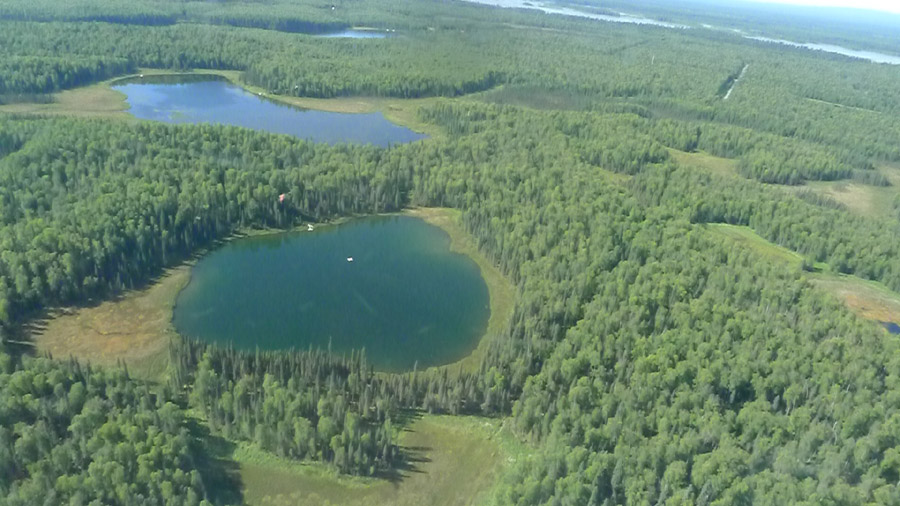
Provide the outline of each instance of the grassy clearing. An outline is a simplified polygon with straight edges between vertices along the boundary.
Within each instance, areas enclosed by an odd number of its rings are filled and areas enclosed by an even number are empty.
[[[878,168],[891,182],[894,186],[886,187],[879,187],[846,180],[838,181],[810,181],[801,186],[774,185],[770,186],[790,193],[807,190],[830,198],[846,206],[849,211],[868,217],[893,217],[893,201],[900,187],[900,168],[888,166]],[[738,176],[737,161],[732,159],[718,157],[704,152],[689,153],[673,149],[668,149],[671,156],[678,164],[703,170],[723,176]]]
[[[803,256],[789,249],[776,245],[761,237],[749,227],[724,224],[709,224],[704,226],[714,233],[726,238],[754,251],[759,254],[767,258],[799,269],[803,260]]]
[[[832,272],[826,264],[819,263],[814,266],[818,272],[804,272],[804,277],[811,281],[813,285],[838,298],[852,311],[859,316],[875,322],[900,322],[900,295],[892,291],[879,282],[865,280],[855,276]],[[719,224],[711,224],[704,226],[714,233],[752,249],[766,259],[799,269],[803,259],[802,255],[772,243],[761,237],[748,227]]]
[[[409,457],[408,464],[388,479],[369,479],[336,476],[324,465],[292,462],[261,451],[251,445],[241,444],[234,449],[233,458],[238,463],[244,499],[250,505],[363,505],[367,506],[390,505],[455,505],[488,504],[492,489],[503,470],[527,453],[528,449],[516,440],[500,421],[474,417],[457,417],[426,415],[414,421],[402,431],[399,443]]]
[[[854,276],[816,273],[811,273],[809,277],[815,285],[838,297],[851,310],[864,318],[879,322],[900,322],[900,295],[890,290],[883,285],[873,281],[863,280]]]
[[[417,132],[426,134],[432,137],[442,137],[445,133],[435,125],[421,121],[418,115],[418,111],[421,107],[431,105],[442,99],[438,98],[403,99],[376,97],[354,97],[325,99],[272,96],[272,98],[300,107],[333,112],[352,113],[364,113],[381,112],[389,121]]]
[[[60,358],[72,356],[82,361],[103,366],[114,366],[120,361],[125,363],[133,375],[147,380],[159,380],[165,372],[168,364],[168,339],[176,334],[171,322],[172,312],[177,295],[190,279],[190,266],[184,265],[169,270],[154,283],[143,289],[132,291],[116,299],[102,302],[95,306],[56,310],[50,313],[48,320],[31,323],[28,328],[38,350]]]
[[[418,217],[442,229],[451,237],[451,251],[469,256],[478,266],[488,288],[490,303],[490,317],[485,335],[471,354],[456,363],[445,366],[455,370],[460,367],[469,371],[477,370],[493,339],[502,333],[511,317],[515,299],[515,288],[500,272],[478,249],[473,237],[464,230],[460,221],[460,214],[458,210],[443,208],[417,208],[406,210],[405,214]]]
[[[690,153],[674,149],[668,148],[669,153],[678,164],[711,172],[715,174],[726,176],[736,176],[738,173],[736,160],[714,156],[705,152],[696,152]]]
[[[900,167],[885,164],[877,167],[877,170],[887,177],[893,186],[884,187],[869,185],[853,181],[846,180],[825,182],[826,181],[811,181],[802,186],[792,187],[782,187],[788,191],[809,190],[832,199],[844,205],[851,212],[865,217],[888,218],[894,218],[896,215],[892,208],[894,200],[900,192]]]
[[[600,168],[596,168],[597,174],[602,177],[607,181],[613,184],[620,186],[625,187],[633,180],[634,176],[629,174],[619,173]]]
[[[900,165],[897,165],[884,163],[877,167],[878,170],[887,177],[891,184],[895,186],[900,187]]]
[[[501,85],[488,90],[471,94],[469,98],[483,102],[501,105],[510,105],[540,110],[572,110],[581,111],[589,109],[596,101],[595,97],[577,92],[555,91],[512,85]]]
[[[897,192],[896,187],[878,187],[851,181],[835,181],[833,182],[809,182],[802,186],[796,187],[796,189],[807,189],[830,198],[845,205],[848,210],[859,215],[870,217],[893,217],[892,208],[893,200]]]
[[[113,81],[106,81],[94,85],[68,90],[53,94],[53,101],[45,104],[37,103],[21,103],[0,105],[0,113],[43,115],[65,115],[70,116],[126,119],[131,117],[127,112],[129,107],[124,94],[112,89],[109,84]]]
[[[72,356],[83,362],[106,367],[125,363],[133,376],[150,381],[160,381],[164,379],[168,366],[168,345],[170,338],[179,336],[172,322],[173,312],[178,294],[189,282],[193,260],[167,270],[143,288],[129,291],[117,297],[91,305],[51,309],[44,316],[26,324],[23,330],[29,341],[33,342],[38,352],[61,358]],[[279,232],[283,230],[251,230],[237,233],[223,242],[250,235]],[[200,258],[207,250],[198,251],[194,258]]]
[[[875,114],[882,114],[878,111],[852,106],[811,98],[806,98],[807,101],[814,103],[831,106],[843,109],[848,109]]]

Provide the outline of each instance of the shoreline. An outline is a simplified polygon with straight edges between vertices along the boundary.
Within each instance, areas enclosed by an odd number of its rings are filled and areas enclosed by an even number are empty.
[[[49,103],[24,102],[0,105],[0,113],[52,116],[98,117],[138,121],[129,111],[126,95],[112,87],[124,81],[138,80],[142,77],[176,76],[207,76],[220,78],[252,95],[289,106],[320,111],[348,114],[361,114],[380,113],[390,122],[433,138],[441,138],[445,134],[438,126],[418,120],[418,109],[442,99],[438,97],[407,99],[384,97],[366,97],[358,96],[327,98],[295,97],[270,93],[263,88],[246,83],[241,77],[243,71],[194,68],[186,70],[139,68],[137,72],[115,77],[84,86],[59,91],[51,94],[53,101]]]
[[[39,351],[59,356],[72,356],[80,360],[102,366],[115,366],[121,361],[145,379],[152,381],[162,381],[168,373],[168,343],[171,338],[183,338],[174,326],[174,314],[178,297],[191,281],[193,267],[199,259],[229,242],[248,237],[305,231],[306,222],[286,229],[253,229],[239,230],[202,248],[186,259],[165,269],[157,278],[140,287],[88,306],[48,308],[45,319],[25,326],[26,333]],[[444,231],[450,238],[450,251],[465,255],[475,262],[488,289],[490,314],[485,330],[469,353],[454,362],[427,368],[422,371],[446,369],[453,374],[460,370],[475,372],[489,346],[504,329],[512,313],[516,289],[477,248],[474,240],[459,224],[460,211],[446,208],[428,208],[414,207],[395,212],[343,217],[315,224],[316,228],[336,226],[364,216],[412,216]],[[411,371],[375,371],[379,374],[403,374]]]

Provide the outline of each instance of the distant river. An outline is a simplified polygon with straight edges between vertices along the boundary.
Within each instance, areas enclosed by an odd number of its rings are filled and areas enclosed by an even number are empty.
[[[693,27],[687,25],[664,22],[643,17],[623,13],[618,16],[614,16],[581,11],[576,9],[525,0],[463,0],[473,3],[508,8],[534,9],[547,13],[580,17],[602,21],[643,25],[649,25],[669,28],[688,29]],[[854,50],[831,44],[801,43],[764,37],[743,35],[748,39],[766,42],[783,44],[792,46],[844,55],[850,57],[881,63],[900,65],[900,56],[862,50]],[[719,29],[713,26],[705,24],[701,27],[708,29]]]
[[[330,348],[339,354],[365,348],[370,363],[380,370],[399,371],[454,362],[471,353],[486,330],[490,314],[488,289],[477,265],[471,258],[449,251],[449,238],[443,230],[410,216],[382,216],[357,219],[340,225],[295,232],[250,237],[231,242],[202,258],[193,269],[191,281],[178,297],[174,313],[174,326],[183,335],[246,350]]]
[[[892,55],[870,51],[848,49],[844,47],[830,44],[806,43],[798,43],[786,40],[755,36],[745,36],[745,38],[753,40],[771,43],[775,43],[814,50],[838,54],[854,58],[866,60],[877,63],[883,63],[895,65],[900,65],[900,56]]]
[[[690,28],[686,25],[663,22],[643,17],[622,14],[618,16],[607,15],[582,11],[566,7],[545,4],[537,1],[533,2],[528,0],[464,0],[469,2],[498,7],[509,8],[534,9],[550,14],[555,14],[573,16],[603,21],[644,25],[650,25],[671,28]]]
[[[185,76],[153,76],[131,79],[112,87],[126,95],[131,112],[136,118],[174,123],[211,123],[232,125],[276,133],[292,135],[304,139],[332,144],[343,142],[374,145],[383,147],[422,139],[426,136],[390,122],[380,112],[365,114],[349,114],[302,109],[257,96],[216,76],[189,75]]]

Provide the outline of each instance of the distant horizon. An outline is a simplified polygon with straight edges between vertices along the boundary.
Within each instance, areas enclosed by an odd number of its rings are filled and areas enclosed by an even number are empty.
[[[900,6],[892,0],[748,0],[754,3],[776,4],[815,7],[828,7],[849,8],[861,10],[868,10],[884,12],[895,14],[900,14]]]

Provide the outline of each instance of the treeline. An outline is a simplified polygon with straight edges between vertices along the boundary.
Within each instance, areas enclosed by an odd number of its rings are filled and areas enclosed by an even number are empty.
[[[739,173],[745,177],[767,183],[797,185],[809,180],[834,180],[852,178],[886,187],[889,183],[875,168],[869,159],[845,148],[821,145],[792,137],[786,137],[741,127],[712,122],[689,121],[665,118],[650,123],[643,128],[658,141],[669,147],[688,152],[701,150],[720,157],[736,159]]]
[[[88,84],[100,80],[136,71],[136,66],[127,60],[116,58],[90,58],[14,57],[0,59],[0,95],[27,93],[48,93]]]
[[[377,63],[377,67],[362,60],[336,68],[329,60],[313,61],[283,59],[251,63],[242,75],[246,81],[281,95],[306,96],[329,98],[344,96],[384,96],[406,98],[418,98],[432,96],[457,96],[486,90],[507,82],[509,78],[505,72],[493,70],[478,59],[465,59],[449,45],[428,55],[428,62],[424,65],[436,65],[426,72],[418,64],[422,55],[410,44],[397,45],[392,42],[383,40],[368,42],[373,46],[392,47],[392,58]],[[348,47],[346,53],[358,53],[357,49]]]
[[[13,358],[0,344],[0,497],[4,505],[65,504],[193,505],[208,504],[208,486],[198,468],[204,450],[198,447],[188,429],[184,413],[164,391],[152,390],[129,379],[125,370],[97,370],[71,362],[62,362],[41,358]]]
[[[257,16],[249,17],[236,14],[210,14],[205,18],[209,24],[218,24],[239,27],[245,27],[297,33],[318,34],[333,32],[350,28],[347,24],[340,22],[317,22],[289,17],[275,17],[270,15],[261,17]]]
[[[371,476],[389,472],[405,459],[395,442],[399,427],[394,423],[413,410],[453,414],[493,412],[498,408],[478,393],[477,375],[462,372],[451,374],[445,369],[394,375],[376,374],[366,360],[364,350],[347,356],[337,356],[325,350],[265,352],[246,352],[177,339],[170,347],[172,362],[175,366],[172,382],[175,389],[186,389],[191,406],[202,412],[212,428],[228,438],[246,440],[285,458],[327,462],[343,473]]]
[[[319,33],[347,28],[349,24],[340,20],[331,9],[331,4],[307,5],[290,2],[255,4],[166,1],[144,2],[128,2],[115,0],[95,1],[76,1],[62,3],[44,0],[38,0],[34,2],[7,3],[0,7],[0,20],[49,22],[54,21],[87,22],[99,22],[116,24],[154,26],[166,26],[181,22],[187,22],[229,25],[301,33]]]
[[[565,136],[577,158],[584,163],[618,173],[635,174],[647,166],[664,162],[670,158],[664,146],[654,138],[653,123],[624,114],[614,115],[591,115],[566,112],[546,112],[536,113],[513,107],[461,107],[448,103],[442,103],[420,110],[420,117],[424,120],[442,125],[453,138],[482,132],[495,127],[497,123],[521,125],[538,122],[551,133]]]
[[[767,183],[788,184],[800,184],[807,180],[823,180],[827,181],[850,178],[857,171],[872,171],[873,167],[869,160],[831,147],[816,144],[793,138],[758,132],[748,129],[718,124],[706,124],[698,127],[701,131],[697,144],[697,148],[722,157],[738,158],[738,170],[741,175]]]
[[[180,23],[224,24],[300,33],[320,33],[326,30],[336,30],[354,26],[362,26],[403,30],[454,30],[493,26],[497,23],[527,23],[549,28],[571,27],[572,21],[549,16],[536,17],[520,11],[491,9],[476,5],[431,1],[401,7],[389,0],[315,0],[300,2],[292,0],[268,0],[261,2],[186,2],[182,0],[159,0],[131,2],[126,0],[73,0],[62,3],[51,0],[35,0],[28,2],[7,2],[0,6],[0,20],[49,22],[56,21],[79,22],[101,22],[119,24],[158,26]],[[589,26],[585,21],[580,25]]]
[[[112,0],[101,2],[86,0],[76,0],[64,2],[57,2],[50,0],[35,0],[26,2],[6,2],[0,6],[0,19],[19,21],[45,21],[61,20],[81,22],[100,22],[157,26],[174,24],[178,18],[173,2],[168,8],[162,8],[158,2],[145,2],[141,3]]]
[[[363,353],[342,359],[323,352],[295,353],[245,353],[207,347],[194,343],[175,343],[172,347],[173,362],[176,366],[174,381],[176,386],[190,386],[189,403],[204,415],[212,428],[220,430],[227,438],[248,440],[280,456],[303,460],[318,460],[331,463],[343,473],[370,475],[389,470],[398,456],[391,416],[396,416],[396,401],[379,387]]]
[[[7,117],[0,117],[0,158],[1,158],[21,148],[34,132],[38,128],[36,123],[30,122],[20,121],[16,119],[11,119]]]

